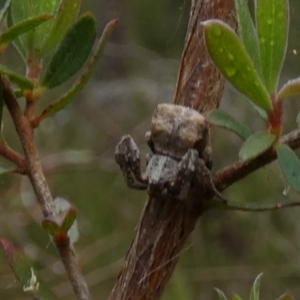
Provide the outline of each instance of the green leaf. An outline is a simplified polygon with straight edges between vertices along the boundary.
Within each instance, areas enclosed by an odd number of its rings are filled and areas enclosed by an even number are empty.
[[[239,295],[235,294],[234,294],[232,298],[232,300],[242,300],[242,299]]]
[[[3,90],[2,79],[0,75],[0,131],[2,131],[2,123],[3,111],[4,99]],[[1,175],[3,170],[6,170],[0,167],[0,175]],[[0,142],[4,142],[3,141],[0,133]]]
[[[286,52],[288,32],[289,22],[289,7],[288,0],[255,0],[256,12],[256,19],[260,48],[261,57],[263,73],[267,89],[272,95],[276,92],[278,80],[282,66],[283,60]]]
[[[225,112],[217,109],[218,110],[215,110],[209,115],[208,120],[213,124],[227,129],[233,132],[239,136],[242,140],[246,140],[252,133],[251,129],[247,126],[239,122],[231,116]]]
[[[282,87],[278,93],[277,98],[281,101],[288,97],[295,95],[300,94],[300,77],[298,77],[298,78],[290,80]]]
[[[21,42],[20,38],[15,39],[13,42],[13,44],[16,49],[19,53],[25,62],[26,60],[26,51],[22,43]],[[14,24],[13,18],[12,15],[12,10],[10,5],[7,16],[7,25],[8,27],[12,27]]]
[[[33,90],[34,86],[32,82],[25,77],[20,75],[19,74],[12,71],[4,65],[0,64],[0,71],[4,74],[6,75],[10,78],[11,82],[15,83],[20,89],[25,90],[23,89]]]
[[[1,24],[4,18],[4,17],[8,10],[11,2],[11,0],[3,0],[1,1],[0,16],[0,24]]]
[[[257,105],[267,111],[272,110],[272,104],[269,95],[260,78],[245,48],[233,30],[223,22],[218,20],[209,20],[202,23],[204,26],[206,45],[209,53],[214,62],[226,79],[238,90],[246,96]]]
[[[21,284],[24,292],[29,293],[33,299],[42,299],[44,300],[49,299],[55,299],[54,295],[52,294],[38,278],[36,272],[33,267],[31,263],[28,259],[18,247],[12,243],[4,239],[0,239],[0,245],[4,251],[6,257],[9,264],[15,275]]]
[[[276,147],[277,157],[278,155],[278,160],[284,175],[287,181],[291,187],[299,193],[300,193],[300,162],[297,156],[292,149],[291,149],[287,146],[282,144],[278,144]]]
[[[78,19],[65,36],[56,52],[54,54],[47,69],[42,85],[48,88],[56,87],[66,81],[80,69],[86,60],[92,49],[96,36],[96,22],[94,18],[90,13],[86,13]]]
[[[213,200],[209,202],[206,206],[207,211],[208,210],[210,209],[227,210],[242,211],[247,212],[261,212],[270,211],[300,206],[300,201],[296,201],[279,203],[275,203],[271,202],[272,203],[250,202],[239,202],[231,201],[227,200],[226,202],[218,201],[218,199],[213,199]]]
[[[241,157],[243,161],[246,161],[254,158],[261,154],[270,148],[275,142],[277,138],[276,136],[269,133],[265,131],[261,132],[259,132],[255,133],[248,138],[244,143],[241,148],[239,153],[240,159]]]
[[[55,236],[61,233],[62,232],[61,225],[61,218],[59,217],[47,216],[42,222],[42,226],[46,233],[52,236]]]
[[[46,14],[55,14],[59,6],[60,0],[35,1],[29,0],[23,0],[21,1],[13,0],[9,12],[8,24],[11,26],[24,20],[30,18],[35,17]],[[24,58],[31,55],[31,58],[36,58],[39,54],[41,47],[45,42],[48,37],[49,31],[52,25],[52,21],[46,22],[38,27],[24,34],[14,41],[15,45]]]
[[[43,56],[47,54],[63,37],[78,15],[81,4],[81,0],[62,0],[59,8],[54,20],[48,36],[40,51],[40,55]]]
[[[300,111],[297,115],[296,121],[298,125],[299,128],[300,126]]]
[[[265,122],[269,121],[268,120],[268,115],[265,110],[264,110],[258,106],[254,103],[250,101],[250,102],[252,105],[252,106],[254,109]]]
[[[10,27],[0,35],[0,50],[2,53],[4,48],[5,49],[11,41],[15,40],[14,39],[38,26],[46,21],[47,21],[53,18],[53,15],[45,14],[47,15],[42,15],[30,18],[16,24]]]
[[[217,288],[215,288],[215,290],[217,293],[219,297],[219,300],[227,300],[227,299],[223,291]]]
[[[247,1],[245,0],[235,0],[235,5],[237,13],[239,32],[240,37],[247,52],[250,57],[257,72],[262,78],[262,72],[260,55],[259,44],[257,33],[249,11]]]
[[[291,295],[288,293],[286,293],[282,295],[278,298],[276,299],[279,300],[295,300],[295,298]]]
[[[10,174],[14,173],[15,169],[16,168],[4,168],[0,167],[0,176],[8,174]],[[3,142],[2,139],[1,135],[0,137],[0,141]]]
[[[107,24],[103,32],[100,40],[96,47],[95,51],[92,57],[83,73],[80,77],[68,91],[59,99],[47,107],[40,116],[39,119],[41,120],[52,115],[53,115],[62,109],[72,101],[75,97],[82,89],[88,81],[89,78],[94,70],[97,63],[101,57],[106,43],[110,35],[117,24],[119,20],[115,19]]]
[[[76,219],[76,213],[77,215],[75,208],[71,207],[69,209],[64,212],[64,214],[62,222],[62,229],[67,232],[71,227]]]
[[[57,214],[58,215],[53,216],[49,216],[44,219],[42,223],[43,225],[44,230],[49,234],[54,236],[62,232],[66,232],[70,229],[74,222],[76,218],[76,211],[65,199],[61,198],[57,198],[55,199],[55,203]]]
[[[250,294],[250,300],[259,300],[259,294],[261,281],[263,274],[264,273],[260,273],[256,278],[252,287]]]
[[[63,232],[67,232],[67,234],[70,240],[70,243],[73,244],[77,241],[79,237],[79,233],[78,228],[76,217],[76,211],[74,207],[65,199],[61,197],[58,197],[54,199],[55,209],[58,215],[60,215],[60,223],[61,231]]]

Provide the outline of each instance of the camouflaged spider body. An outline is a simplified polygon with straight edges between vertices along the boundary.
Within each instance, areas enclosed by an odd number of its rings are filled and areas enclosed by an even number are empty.
[[[179,160],[184,156],[189,149],[196,149],[201,158],[208,142],[208,127],[203,116],[193,109],[187,107],[171,104],[159,104],[156,109],[152,118],[150,131],[146,133],[146,139],[150,148],[152,149],[153,153],[169,156]]]
[[[133,188],[142,189],[148,188],[148,193],[163,192],[175,192],[181,198],[186,197],[190,187],[191,180],[195,173],[204,173],[210,176],[210,172],[204,165],[203,158],[208,156],[205,152],[208,142],[209,130],[207,125],[203,116],[196,111],[187,107],[171,104],[161,104],[157,106],[152,119],[150,132],[146,132],[146,139],[153,154],[148,160],[147,168],[145,173],[141,173],[140,162],[140,156],[138,148],[132,138],[128,135],[124,136],[116,148],[115,157],[123,172],[127,185]]]

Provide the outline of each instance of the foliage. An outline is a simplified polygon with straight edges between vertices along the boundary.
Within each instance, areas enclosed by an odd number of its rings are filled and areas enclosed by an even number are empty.
[[[96,43],[96,20],[90,11],[79,16],[81,0],[21,1],[13,0],[1,1],[0,14],[0,21],[6,22],[7,28],[0,33],[0,55],[3,55],[12,43],[21,56],[25,65],[26,74],[15,73],[6,65],[0,65],[0,123],[2,119],[4,102],[10,97],[11,101],[15,101],[12,108],[6,103],[13,120],[17,123],[23,118],[32,129],[39,126],[42,120],[60,110],[73,100],[80,90],[84,87],[102,54],[104,45],[110,33],[117,23],[117,19],[108,23],[99,42]],[[61,249],[69,249],[79,236],[76,228],[76,209],[65,200],[59,197],[54,202],[55,210],[45,212],[51,204],[51,201],[43,207],[45,217],[42,223],[43,228],[52,238],[57,247],[63,253],[68,251]],[[28,292],[36,299],[52,299],[53,295],[48,296],[29,261],[19,248],[6,240],[1,240],[1,245],[14,272],[23,286],[23,291]],[[86,68],[74,85],[60,98],[49,105],[45,105],[44,113],[38,116],[35,115],[35,105],[40,101],[43,94],[67,81],[81,69],[86,63]],[[31,149],[35,147],[33,138],[26,140],[19,134],[24,150],[27,156],[25,157],[11,149],[0,132],[0,141],[1,153],[15,163],[16,167],[13,171],[19,173],[26,173],[29,177],[30,167],[25,167],[26,161],[31,155],[24,144],[31,144]],[[20,102],[25,102],[24,116],[20,108],[14,97],[20,98]],[[1,168],[1,175],[7,174],[13,170]],[[66,254],[65,259],[71,263],[72,255]],[[16,125],[18,132],[27,130],[21,128]],[[7,92],[11,89],[13,94],[8,97]],[[13,112],[17,112],[20,117],[15,117]],[[72,276],[76,270],[68,274]]]
[[[294,174],[300,174],[300,163],[297,157],[293,155],[293,164],[287,162],[285,153],[279,139],[282,133],[283,125],[283,103],[287,97],[300,93],[300,78],[289,80],[278,92],[278,81],[286,51],[289,22],[289,2],[285,0],[277,0],[271,1],[265,0],[255,1],[255,26],[251,18],[247,2],[243,0],[235,0],[238,19],[238,30],[240,37],[235,34],[234,30],[220,20],[208,20],[203,23],[207,48],[214,62],[221,72],[233,86],[248,98],[260,113],[260,115],[266,123],[265,130],[261,132],[256,132],[249,136],[243,132],[250,132],[245,124],[241,124],[232,117],[225,118],[218,112],[213,112],[210,117],[210,122],[228,129],[237,134],[243,139],[247,138],[240,151],[240,158],[244,161],[250,160],[271,149],[276,149],[279,156],[280,165],[287,181],[296,191],[300,191],[300,183],[294,180]],[[228,122],[230,118],[230,127]]]
[[[250,300],[258,300],[260,299],[259,295],[260,291],[260,286],[263,273],[260,273],[256,278],[251,289],[250,296]],[[279,300],[294,300],[294,299],[290,294],[286,293],[276,299]],[[219,297],[219,300],[227,300],[227,298],[223,292],[220,289],[216,288],[215,289]],[[232,300],[241,300],[243,299],[239,296],[235,294],[234,294],[232,298]]]

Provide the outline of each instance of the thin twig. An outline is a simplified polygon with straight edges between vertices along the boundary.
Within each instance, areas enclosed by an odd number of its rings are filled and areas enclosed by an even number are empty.
[[[33,187],[37,199],[41,206],[44,217],[55,216],[56,212],[54,202],[48,185],[42,169],[41,163],[38,156],[38,152],[34,137],[34,130],[29,121],[20,108],[12,90],[8,79],[2,75],[4,101],[12,118],[23,148],[25,160],[24,161],[24,166],[28,177]],[[87,285],[81,272],[75,252],[70,243],[62,246],[58,243],[55,243],[68,275],[72,287],[77,299],[82,300],[87,300],[91,299]]]
[[[214,183],[218,190],[222,191],[234,183],[245,177],[251,173],[268,164],[275,160],[277,157],[276,152],[274,148],[271,148],[265,152],[254,159],[248,162],[238,161],[231,165],[216,173]],[[295,150],[300,147],[300,129],[297,129],[287,134],[280,139],[280,142],[285,144]]]
[[[6,145],[1,143],[0,146],[0,155],[12,162],[17,166],[20,171],[22,170],[23,172],[25,169],[25,161],[23,157],[18,153],[10,148]]]

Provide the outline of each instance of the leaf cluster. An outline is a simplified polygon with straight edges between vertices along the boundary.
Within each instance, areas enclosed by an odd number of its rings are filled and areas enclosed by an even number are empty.
[[[279,143],[279,139],[283,130],[283,102],[289,97],[300,93],[300,78],[290,80],[279,89],[278,83],[286,51],[289,26],[289,5],[288,0],[256,0],[254,21],[251,17],[246,0],[235,0],[238,22],[239,37],[227,24],[219,20],[210,20],[203,22],[207,49],[213,61],[225,78],[240,92],[246,96],[265,123],[265,127],[262,131],[254,132],[247,125],[240,122],[226,112],[219,110],[213,111],[208,118],[211,123],[229,130],[238,135],[244,142],[240,150],[239,155],[242,161],[250,161],[271,148],[276,151],[282,171],[290,186],[300,193],[300,183],[298,174],[300,174],[300,161],[290,148]]]

